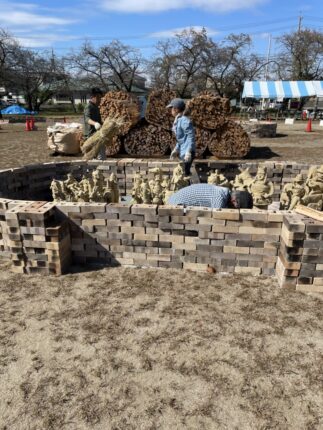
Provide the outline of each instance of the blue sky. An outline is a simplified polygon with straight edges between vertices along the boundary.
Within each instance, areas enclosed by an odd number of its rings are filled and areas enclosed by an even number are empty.
[[[280,34],[297,28],[299,15],[303,16],[302,26],[323,30],[323,0],[304,1],[298,0],[69,0],[32,0],[28,1],[0,0],[0,27],[10,31],[24,45],[41,50],[53,47],[60,54],[65,54],[72,48],[77,49],[87,37],[96,45],[107,43],[117,37],[127,44],[142,48],[142,52],[147,56],[152,54],[154,45],[158,39],[171,36],[176,30],[188,27],[207,27],[209,34],[218,42],[230,33],[252,33],[255,50],[264,56],[267,52],[269,34],[272,34],[273,40],[271,55],[274,55],[277,48],[275,41]]]

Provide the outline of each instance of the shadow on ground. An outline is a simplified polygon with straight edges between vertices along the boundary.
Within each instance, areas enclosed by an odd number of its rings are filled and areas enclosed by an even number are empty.
[[[272,150],[271,148],[267,146],[263,146],[259,147],[252,146],[248,154],[245,158],[246,159],[250,159],[254,160],[259,159],[269,159],[277,157],[280,157],[280,155]]]

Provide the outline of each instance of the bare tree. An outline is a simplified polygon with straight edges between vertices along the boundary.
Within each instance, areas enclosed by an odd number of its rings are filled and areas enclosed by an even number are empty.
[[[267,63],[258,55],[253,53],[247,56],[240,55],[233,61],[231,73],[229,75],[229,79],[225,86],[225,95],[230,98],[236,97],[242,93],[245,81],[249,81],[259,79]]]
[[[45,55],[41,55],[30,50],[21,47],[17,44],[11,57],[8,65],[9,71],[5,81],[7,87],[23,94],[27,105],[29,109],[38,111],[42,105],[52,97],[57,90],[63,78],[63,72],[60,62],[53,53]]]
[[[204,89],[206,80],[202,73],[203,65],[203,53],[213,42],[208,38],[206,30],[197,31],[192,28],[183,31],[175,35],[175,38],[164,41],[159,41],[156,46],[156,55],[150,63],[149,68],[152,78],[152,82],[154,86],[162,88],[163,87],[175,89],[181,97],[188,97],[197,91]]]
[[[85,42],[79,54],[70,54],[70,63],[73,68],[77,70],[80,75],[88,78],[102,87],[107,91],[112,88],[131,92],[137,76],[142,70],[144,60],[139,50],[123,44],[119,41],[113,41],[109,44],[98,48],[93,47],[90,43]]]
[[[207,36],[206,30],[198,31],[191,29],[178,33],[174,39],[158,43],[156,47],[157,53],[151,62],[149,68],[152,78],[153,85],[160,87],[175,88],[181,97],[188,97],[199,91],[212,90],[220,96],[236,96],[242,91],[243,81],[258,77],[260,72],[265,65],[259,56],[251,52],[251,38],[245,34],[228,36],[220,45]]]
[[[231,34],[219,44],[213,43],[207,51],[204,60],[205,67],[204,72],[208,80],[208,87],[212,89],[221,96],[237,96],[242,90],[244,80],[249,80],[257,77],[264,66],[264,61],[258,56],[251,52],[251,39],[249,35],[245,34],[241,34],[237,35]]]
[[[0,28],[0,84],[2,83],[4,84],[6,79],[7,79],[10,68],[9,64],[10,64],[12,60],[12,56],[17,46],[17,44],[15,40],[9,33],[4,30]]]
[[[284,79],[303,80],[319,80],[323,79],[323,33],[315,30],[305,29],[298,31],[285,34],[279,39],[281,46],[281,51],[277,63],[277,68],[276,70],[279,76]]]
[[[177,89],[181,97],[187,96],[197,91],[204,89],[201,85],[201,80],[205,84],[207,80],[203,79],[204,74],[203,72],[205,64],[204,63],[204,53],[208,51],[213,44],[213,42],[208,38],[206,30],[199,31],[191,30],[182,32],[182,33],[176,36],[178,48],[176,71],[177,71]]]
[[[166,41],[161,41],[157,43],[156,48],[157,53],[152,60],[148,63],[148,71],[150,75],[151,80],[153,88],[164,88],[171,89],[176,87],[176,72],[177,58],[176,45],[171,39]]]

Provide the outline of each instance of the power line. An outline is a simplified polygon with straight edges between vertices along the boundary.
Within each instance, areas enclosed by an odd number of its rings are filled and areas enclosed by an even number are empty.
[[[24,49],[39,50],[43,50],[48,51],[52,49],[57,50],[74,50],[78,51],[82,49],[82,47],[64,46],[66,47],[55,47],[49,46],[47,47],[23,47]],[[268,33],[273,33],[291,29],[289,28],[291,27],[279,27],[281,28],[271,29],[264,29],[260,31],[249,33],[250,36],[259,35],[259,34]],[[146,49],[153,48],[155,47],[157,42],[155,44],[145,45],[140,45],[134,46],[134,48],[141,49]],[[211,37],[214,39],[224,38],[223,35],[218,35]],[[83,39],[79,39],[83,41],[85,40]],[[117,38],[116,40],[121,40]]]
[[[298,17],[296,16],[291,17],[279,20],[275,20],[259,22],[255,22],[230,26],[217,27],[216,30],[219,31],[231,31],[243,29],[243,28],[258,27],[280,23],[287,22],[292,22]],[[115,36],[117,35],[111,36],[108,35],[104,36],[89,36],[85,35],[81,37],[70,39],[75,41],[90,40],[96,41],[101,40],[115,40],[113,39],[123,40],[140,39],[142,38],[153,37],[154,33],[144,33],[146,34],[129,35]],[[40,40],[44,38],[43,36],[26,36],[26,39],[36,40]],[[190,27],[194,27],[194,25]]]
[[[151,33],[146,34],[127,36],[114,37],[110,36],[90,37],[74,38],[71,40],[78,41],[83,41],[118,40],[133,40],[143,38],[153,38]],[[229,31],[229,29],[234,30],[232,29],[240,30],[244,27],[251,27],[249,26],[257,27],[270,24],[269,23],[287,22],[298,17],[293,18],[288,18],[283,20],[269,21],[264,22],[260,23],[254,23],[244,24],[243,26],[227,27],[220,27],[217,29],[224,31]],[[43,47],[32,46],[28,47],[25,46],[24,49],[29,49],[39,51],[47,51],[52,49],[57,50],[74,50],[78,51],[82,49],[81,47],[70,46],[58,47],[49,46]],[[264,28],[261,30],[249,33],[250,36],[253,36],[265,33],[274,33],[278,32],[292,30],[288,25],[288,27],[284,26],[285,27],[271,28]],[[138,45],[133,47],[139,49],[150,49],[155,47],[155,44],[151,44],[149,45]],[[45,37],[38,36],[30,37],[26,36],[26,39],[30,39],[35,40],[42,39]],[[299,19],[298,28],[300,28],[301,23],[303,19],[308,17],[299,16],[298,19]],[[224,35],[219,34],[211,37],[214,39],[224,38]],[[318,27],[315,29],[320,29],[323,27]],[[174,37],[171,34],[169,38]],[[317,18],[318,21],[322,18]],[[20,39],[24,39],[23,37]]]

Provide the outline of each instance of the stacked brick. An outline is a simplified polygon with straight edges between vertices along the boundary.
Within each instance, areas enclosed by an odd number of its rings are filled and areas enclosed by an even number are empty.
[[[303,249],[300,272],[296,288],[297,290],[323,292],[323,223],[319,222],[307,217],[303,217],[303,221],[305,225],[305,235],[303,245]]]
[[[61,202],[56,206],[58,213],[58,218],[64,220],[68,220],[69,226],[71,244],[70,245],[72,262],[75,264],[80,264],[103,263],[107,265],[113,265],[113,257],[111,259],[108,251],[105,246],[105,241],[107,237],[107,216],[106,209],[107,205],[103,203],[73,203]]]
[[[282,220],[282,214],[273,212],[264,213],[258,210],[213,210],[205,208],[188,208],[168,206],[112,204],[107,205],[86,203],[76,204],[60,203],[56,208],[71,220],[71,240],[72,258],[75,263],[95,263],[100,262],[111,265],[122,264],[139,266],[183,268],[205,271],[209,264],[220,271],[233,272],[251,272],[255,274],[274,275],[278,250]]]
[[[0,258],[4,259],[8,259],[12,256],[11,255],[8,245],[8,232],[9,234],[8,225],[6,219],[5,214],[11,201],[12,200],[4,199],[0,199]]]
[[[70,265],[70,233],[66,222],[62,222],[57,223],[55,216],[55,204],[46,202],[14,201],[7,203],[0,199],[0,207],[7,206],[1,210],[5,221],[1,221],[1,251],[2,255],[11,260],[14,272],[25,273],[60,274],[66,272]]]
[[[301,215],[293,213],[284,216],[281,238],[281,244],[276,267],[276,273],[280,286],[301,291],[323,292],[323,223]]]
[[[303,249],[303,244],[305,236],[305,225],[302,221],[302,218],[298,215],[293,213],[289,213],[283,217],[283,222],[281,234],[281,241],[276,268],[276,274],[280,286],[284,288],[295,289],[300,272]]]
[[[101,263],[105,265],[121,265],[180,268],[205,271],[210,265],[218,271],[272,275],[276,273],[280,286],[303,291],[323,291],[323,223],[298,214],[286,211],[232,210],[212,210],[204,208],[189,208],[147,205],[76,203],[60,203],[56,205],[43,201],[11,200],[0,197],[0,258],[11,259],[15,271],[26,273],[59,274],[67,271],[71,263]],[[29,166],[0,173],[0,196],[26,198],[45,193],[53,176],[63,178],[70,170],[77,179],[99,166],[107,178],[112,172],[117,175],[121,193],[126,196],[132,188],[134,176],[138,171],[149,178],[154,175],[148,171],[156,166],[162,168],[165,175],[171,176],[176,162],[135,159],[120,159],[100,163],[96,161],[87,162],[49,163],[44,166]],[[278,163],[266,162],[269,180],[275,183],[275,201],[279,200],[281,188],[299,173],[306,174],[309,166],[295,163]],[[196,162],[199,178],[205,181],[210,170],[218,169],[231,180],[238,172],[238,163],[228,164],[214,161]],[[246,163],[243,167],[249,167],[251,175],[256,173],[258,163]]]

